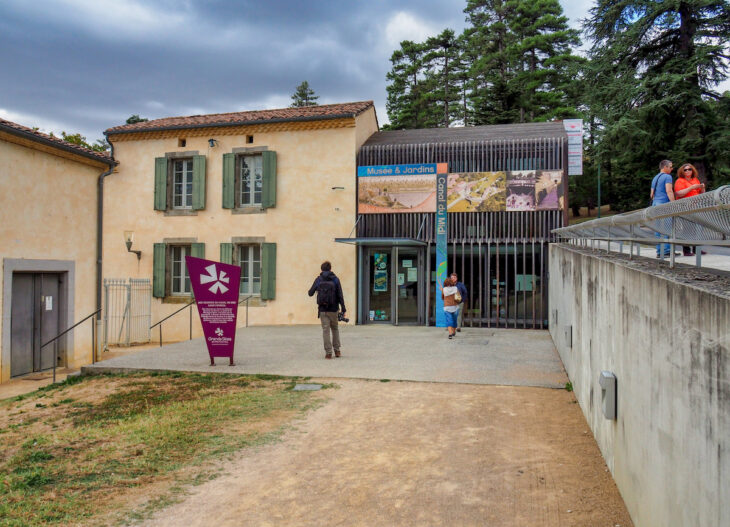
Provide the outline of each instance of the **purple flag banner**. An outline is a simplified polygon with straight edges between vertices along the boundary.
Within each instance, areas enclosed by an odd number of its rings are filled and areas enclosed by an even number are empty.
[[[212,366],[216,357],[228,357],[232,366],[233,359],[239,291],[240,275],[240,267],[232,265],[194,257],[186,256],[186,263],[190,278],[192,288],[196,301],[204,335]]]

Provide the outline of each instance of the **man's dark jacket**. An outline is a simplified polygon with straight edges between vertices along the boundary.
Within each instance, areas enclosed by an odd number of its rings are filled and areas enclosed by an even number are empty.
[[[316,293],[319,285],[322,280],[332,280],[335,284],[337,303],[329,305],[321,306],[318,305],[318,312],[338,312],[338,305],[341,306],[341,311],[346,312],[343,294],[340,282],[334,273],[330,271],[323,271],[315,280],[307,295],[311,297]]]
[[[456,286],[462,298],[462,303],[465,303],[468,299],[468,294],[467,289],[463,283],[457,281],[457,282]]]

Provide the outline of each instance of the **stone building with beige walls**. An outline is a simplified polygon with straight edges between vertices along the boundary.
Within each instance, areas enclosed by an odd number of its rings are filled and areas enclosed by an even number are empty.
[[[192,255],[242,266],[240,299],[248,299],[239,309],[238,325],[280,325],[317,323],[316,302],[306,294],[325,259],[330,261],[341,280],[346,301],[354,316],[356,301],[356,248],[333,240],[349,234],[356,218],[356,161],[359,148],[379,127],[372,101],[351,103],[161,119],[109,128],[105,133],[119,167],[105,181],[104,200],[103,262],[105,278],[151,278],[153,294],[150,320],[154,323],[175,312],[191,300],[190,285],[186,278],[185,255]],[[190,318],[184,311],[163,323],[162,337],[165,342],[189,337]],[[192,337],[203,334],[196,314],[192,318]],[[139,255],[127,251],[126,241]]]
[[[3,268],[0,274],[0,289],[2,296],[0,303],[0,383],[13,377],[51,368],[57,354],[59,366],[77,367],[92,361],[92,340],[91,321],[86,322],[57,341],[41,348],[43,344],[97,309],[97,185],[99,176],[109,171],[114,162],[107,154],[96,152],[0,118],[0,194],[3,198],[0,214],[0,256]]]

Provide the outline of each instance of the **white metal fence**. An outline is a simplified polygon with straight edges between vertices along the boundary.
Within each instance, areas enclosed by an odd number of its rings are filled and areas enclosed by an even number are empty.
[[[151,310],[151,283],[149,279],[104,279],[104,293],[103,334],[104,350],[111,345],[127,346],[131,344],[145,343],[150,341]]]

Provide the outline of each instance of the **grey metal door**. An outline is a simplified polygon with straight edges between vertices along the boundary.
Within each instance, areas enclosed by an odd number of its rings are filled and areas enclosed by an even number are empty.
[[[40,281],[40,294],[39,341],[36,355],[35,367],[36,371],[52,368],[55,354],[55,350],[58,345],[57,341],[49,344],[40,350],[40,346],[57,336],[61,331],[59,327],[59,318],[60,304],[59,300],[60,280],[60,274],[43,273],[35,279]]]
[[[60,290],[60,275],[56,273],[14,273],[12,285],[11,320],[11,377],[52,368],[57,342],[47,345],[41,351],[41,345],[59,334]]]

